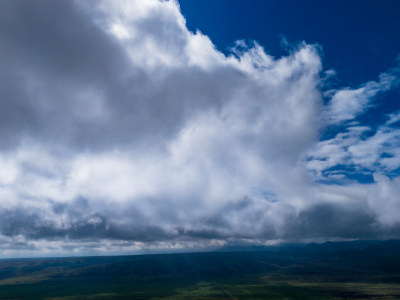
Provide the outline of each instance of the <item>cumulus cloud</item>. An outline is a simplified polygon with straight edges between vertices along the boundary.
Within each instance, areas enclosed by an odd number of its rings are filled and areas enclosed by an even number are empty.
[[[390,126],[397,121],[395,114],[367,139],[363,134],[370,129],[358,124],[346,123],[346,129],[329,140],[318,140],[325,127],[350,121],[367,110],[376,95],[390,89],[397,76],[387,73],[357,89],[344,88],[328,92],[332,95],[324,105],[322,70],[319,46],[302,43],[291,49],[287,56],[275,58],[267,54],[261,45],[237,42],[229,56],[219,52],[208,37],[200,32],[189,32],[176,1],[121,1],[100,1],[94,8],[79,2],[4,1],[0,3],[2,39],[0,57],[2,62],[0,94],[0,238],[2,255],[36,255],[42,253],[117,253],[150,249],[195,249],[220,246],[229,241],[242,240],[255,243],[267,243],[274,240],[288,240],[375,237],[381,235],[394,236],[400,231],[396,215],[400,210],[396,196],[399,181],[387,174],[398,168],[398,131]],[[343,179],[348,172],[342,169],[332,170],[336,165],[351,165],[355,172],[378,172],[370,185],[344,180],[324,182],[320,179]]]

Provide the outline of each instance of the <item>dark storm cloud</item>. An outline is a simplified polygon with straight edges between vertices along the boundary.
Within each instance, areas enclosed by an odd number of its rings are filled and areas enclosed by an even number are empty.
[[[71,115],[71,108],[74,100],[67,97],[77,97],[67,89],[81,89],[86,86],[91,86],[103,90],[115,85],[118,78],[118,70],[123,70],[125,57],[113,40],[95,26],[90,18],[77,8],[73,1],[59,1],[55,2],[35,1],[1,1],[0,6],[0,26],[2,34],[2,42],[0,46],[0,53],[2,68],[0,75],[3,83],[0,87],[2,112],[1,125],[1,141],[3,146],[15,145],[19,139],[25,136],[35,139],[55,139],[61,131],[67,137],[70,130],[84,128],[84,120],[75,124],[76,120]],[[83,107],[89,111],[92,107]]]
[[[289,238],[295,238],[299,237],[308,238],[323,238],[327,236],[342,238],[376,238],[381,233],[378,227],[377,228],[378,223],[372,211],[365,210],[365,207],[349,207],[345,205],[335,204],[328,204],[324,203],[313,206],[306,210],[301,212],[298,217],[289,222],[285,236]]]
[[[88,240],[105,239],[146,242],[163,241],[177,241],[199,239],[205,240],[216,239],[234,240],[247,239],[261,240],[266,239],[270,240],[285,239],[289,240],[316,239],[322,239],[328,236],[332,238],[372,238],[393,237],[400,232],[400,227],[385,228],[381,226],[371,211],[363,211],[356,207],[350,208],[342,205],[324,204],[318,204],[287,220],[283,236],[278,232],[274,231],[272,224],[264,224],[264,232],[235,233],[229,221],[220,221],[223,212],[219,216],[220,218],[211,219],[199,224],[193,224],[192,229],[176,228],[172,231],[166,231],[162,227],[146,224],[141,216],[137,218],[141,221],[135,222],[135,216],[121,223],[118,218],[108,211],[109,217],[98,213],[87,214],[88,203],[84,199],[79,199],[70,206],[61,206],[56,204],[53,208],[57,215],[67,221],[62,224],[49,220],[38,212],[33,213],[22,209],[9,210],[3,211],[0,216],[0,230],[3,235],[10,237],[21,235],[29,239],[37,239],[60,240],[67,238],[71,240]],[[262,218],[259,216],[253,217],[250,222],[262,222]],[[246,219],[242,219],[243,226],[250,221]],[[240,213],[238,212],[229,216],[231,217]]]
[[[43,1],[2,1],[1,6],[1,14],[0,26],[2,33],[2,42],[0,46],[0,55],[2,63],[2,71],[0,75],[3,83],[0,90],[2,108],[0,122],[1,143],[3,147],[15,147],[23,137],[35,141],[41,140],[55,147],[66,147],[95,151],[117,146],[122,148],[143,143],[159,143],[179,131],[184,121],[199,109],[211,105],[218,105],[218,101],[233,92],[236,82],[243,75],[230,67],[221,68],[211,75],[198,68],[178,69],[161,68],[154,73],[139,65],[132,68],[125,51],[112,35],[105,33],[95,22],[102,14],[93,12],[92,16],[74,1],[47,2]],[[144,37],[150,36],[158,43],[167,43],[168,39],[164,31],[168,30],[182,40],[175,46],[178,52],[185,45],[186,39],[181,33],[182,29],[156,14],[150,18],[146,18],[138,24]]]
[[[48,2],[35,0],[27,2],[19,0],[15,1],[2,1],[1,6],[1,16],[2,38],[4,38],[1,48],[11,67],[15,68],[17,66],[23,69],[30,68],[38,68],[43,73],[49,76],[63,77],[68,80],[84,81],[93,80],[105,83],[115,77],[117,68],[123,67],[123,55],[119,48],[113,40],[98,28],[90,18],[71,1]]]
[[[137,93],[138,87],[149,82],[143,70],[128,68],[127,56],[114,38],[107,34],[94,24],[94,20],[72,1],[47,2],[43,1],[4,1],[0,4],[1,16],[0,25],[2,36],[0,51],[2,70],[0,74],[2,83],[0,91],[2,109],[0,118],[1,142],[3,147],[14,147],[22,137],[37,140],[44,139],[46,143],[60,144],[67,143],[72,147],[88,147],[93,150],[102,146],[118,143],[148,128],[151,123],[151,116],[144,116],[154,103],[151,99],[158,99],[157,94],[145,99]],[[90,116],[101,104],[111,116],[106,120]],[[143,119],[132,118],[132,113]],[[163,109],[159,107],[160,117]]]
[[[42,239],[49,240],[58,240],[66,238],[70,240],[81,240],[86,239],[90,240],[103,239],[149,242],[169,240],[177,237],[166,232],[161,227],[136,224],[131,224],[127,223],[122,225],[116,224],[109,220],[104,216],[96,214],[83,216],[74,216],[75,218],[59,226],[59,225],[47,220],[44,216],[36,213],[30,213],[24,210],[6,210],[1,213],[0,230],[3,235],[8,237],[23,236],[29,239],[38,240]]]

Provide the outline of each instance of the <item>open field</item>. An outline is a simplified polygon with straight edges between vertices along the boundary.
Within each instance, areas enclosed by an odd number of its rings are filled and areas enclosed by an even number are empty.
[[[0,260],[0,299],[323,299],[400,299],[400,254],[398,241],[385,242],[342,250],[334,243],[330,245],[317,245],[253,251],[150,255],[132,256],[65,258],[45,259]]]

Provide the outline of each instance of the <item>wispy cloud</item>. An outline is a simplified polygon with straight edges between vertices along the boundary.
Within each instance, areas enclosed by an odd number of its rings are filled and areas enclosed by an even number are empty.
[[[323,113],[323,117],[327,124],[336,124],[347,121],[352,120],[370,108],[375,97],[380,93],[382,93],[390,89],[392,85],[396,82],[396,78],[393,74],[387,73],[382,73],[379,77],[379,81],[370,81],[360,87],[355,89],[346,88],[338,89],[340,90],[329,91],[332,95],[330,100]]]

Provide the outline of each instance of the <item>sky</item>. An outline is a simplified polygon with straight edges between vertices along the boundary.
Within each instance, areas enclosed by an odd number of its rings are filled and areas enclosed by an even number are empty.
[[[207,250],[229,245],[273,245],[286,242],[319,242],[340,240],[400,238],[400,22],[398,1],[191,1],[127,0],[87,2],[73,1],[0,1],[0,258],[19,257],[126,254]]]

